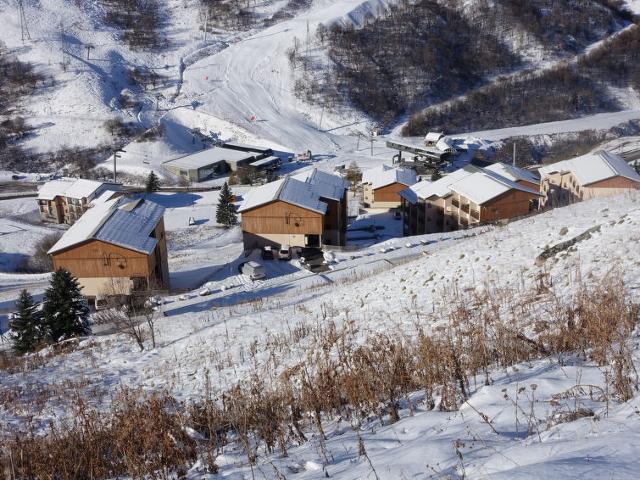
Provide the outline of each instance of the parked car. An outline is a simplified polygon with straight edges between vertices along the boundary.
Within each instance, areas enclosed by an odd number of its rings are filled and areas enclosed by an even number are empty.
[[[269,245],[263,247],[262,254],[262,259],[265,260],[272,260],[274,259],[274,255],[272,247]]]
[[[291,258],[291,250],[289,246],[290,245],[281,245],[281,246],[278,253],[278,258],[281,260],[290,260]]]
[[[248,276],[251,280],[255,280],[265,278],[266,274],[265,267],[259,263],[255,261],[249,261],[241,264],[241,273],[246,276]]]

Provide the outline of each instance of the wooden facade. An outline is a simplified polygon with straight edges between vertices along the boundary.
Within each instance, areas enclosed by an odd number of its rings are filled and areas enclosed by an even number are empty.
[[[445,197],[434,197],[427,199],[420,199],[414,204],[403,199],[402,203],[403,221],[403,231],[405,235],[415,235],[453,231],[496,221],[515,218],[525,215],[536,209],[538,195],[511,188],[509,191],[482,204],[477,204],[460,194],[452,194]]]
[[[613,177],[586,185],[581,185],[576,176],[572,172],[558,173],[560,172],[543,176],[541,188],[542,197],[541,204],[542,208],[564,206],[579,201],[618,194],[631,190],[635,190],[640,188],[640,183],[628,178],[620,176]]]
[[[149,254],[137,251],[100,240],[91,239],[52,254],[54,269],[63,268],[69,271],[73,276],[77,277],[83,289],[83,295],[92,298],[115,294],[128,294],[136,290],[165,290],[169,288],[169,274],[164,223],[161,218],[151,236],[157,239],[157,244],[153,251]],[[112,285],[117,285],[122,290],[117,292],[110,291]]]

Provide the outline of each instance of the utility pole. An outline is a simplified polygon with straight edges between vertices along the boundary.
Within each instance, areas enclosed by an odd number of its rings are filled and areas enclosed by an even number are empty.
[[[21,37],[23,44],[26,39],[31,40],[30,34],[28,30],[27,22],[23,4],[23,0],[18,0],[19,12],[21,28]]]
[[[68,61],[66,49],[66,42],[64,32],[64,27],[63,22],[60,22],[59,26],[60,32],[60,46],[62,54],[62,63],[63,69],[65,72],[68,64]]]
[[[513,158],[512,162],[514,167],[516,166],[516,144],[514,140],[513,147]]]
[[[122,157],[118,154],[121,153],[125,153],[127,152],[121,149],[115,149],[113,155],[113,162],[114,160],[113,169],[113,180],[115,184],[117,181],[117,175],[116,166],[117,158],[118,158]]]
[[[90,58],[90,50],[96,48],[92,45],[89,44],[85,46],[85,47],[87,51],[87,60],[91,59]]]
[[[204,42],[206,42],[207,38],[208,23],[209,13],[209,9],[208,7],[204,7],[206,8],[205,18],[204,29]]]
[[[325,103],[323,102],[321,113],[319,124],[319,130],[323,129],[322,128],[323,114],[324,116]]]

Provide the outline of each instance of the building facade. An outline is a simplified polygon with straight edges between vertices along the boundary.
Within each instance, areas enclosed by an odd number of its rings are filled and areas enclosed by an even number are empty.
[[[289,177],[252,189],[246,196],[240,208],[244,248],[250,250],[268,245],[275,247],[286,245],[293,247],[321,247],[325,245],[344,245],[346,241],[347,211],[347,191],[348,183],[339,177],[314,170],[297,178]]]
[[[383,165],[378,167],[364,171],[362,180],[363,188],[363,202],[365,207],[372,208],[398,208],[401,204],[400,192],[406,188],[416,183],[417,179],[415,171],[407,168],[397,168],[386,165]]]
[[[84,214],[94,200],[108,191],[119,192],[122,188],[121,184],[103,182],[81,179],[64,178],[47,182],[40,187],[37,200],[41,219],[46,222],[73,224]]]
[[[510,180],[492,171],[469,165],[434,182],[421,182],[407,189],[402,192],[403,231],[405,235],[414,235],[452,231],[476,226],[500,220],[516,218],[527,214],[537,209],[540,195],[537,189],[533,189]]]
[[[67,231],[59,241],[49,250],[55,269],[62,267],[78,278],[83,294],[90,300],[105,298],[114,295],[130,295],[135,293],[170,289],[165,228],[163,218],[164,208],[152,202],[140,199],[118,198],[90,208],[81,219]]]
[[[539,170],[541,175],[541,191],[542,195],[541,204],[542,208],[561,206],[576,202],[593,198],[619,194],[640,188],[640,175],[619,156],[607,151],[598,151],[586,155],[544,166]]]

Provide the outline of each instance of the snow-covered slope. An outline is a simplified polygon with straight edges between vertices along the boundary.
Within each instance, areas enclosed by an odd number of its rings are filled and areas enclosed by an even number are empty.
[[[542,278],[554,299],[570,299],[582,285],[602,277],[615,268],[632,293],[640,284],[640,252],[630,247],[637,241],[640,222],[640,198],[636,193],[618,197],[584,202],[483,231],[473,238],[436,242],[424,248],[415,238],[396,242],[397,252],[414,252],[414,256],[395,261],[392,255],[361,273],[298,288],[294,282],[265,288],[260,300],[230,307],[198,308],[158,320],[157,348],[140,353],[136,346],[123,335],[109,335],[85,340],[75,352],[50,357],[42,366],[16,373],[0,372],[0,392],[13,392],[10,409],[6,403],[0,414],[4,425],[20,425],[28,411],[41,420],[65,417],[67,398],[57,395],[39,396],[38,411],[33,411],[33,392],[52,392],[54,383],[69,382],[102,405],[109,402],[109,391],[119,384],[151,390],[165,388],[185,402],[198,396],[208,382],[215,391],[223,391],[241,379],[256,374],[272,378],[287,367],[304,360],[312,344],[310,334],[292,336],[291,331],[308,331],[348,323],[357,342],[377,332],[415,332],[416,322],[433,329],[431,313],[447,307],[441,303],[448,291],[468,295],[488,289],[508,288],[515,294],[533,298]],[[605,386],[605,370],[588,361],[570,357],[543,360],[491,371],[492,384],[474,386],[467,403],[457,412],[429,411],[420,404],[420,392],[415,393],[416,407],[413,414],[403,409],[400,422],[382,427],[378,419],[366,423],[357,433],[345,422],[327,420],[328,437],[324,457],[315,440],[291,449],[288,459],[261,453],[257,464],[266,478],[280,478],[269,465],[271,461],[294,478],[318,478],[323,464],[333,479],[367,478],[374,468],[380,478],[439,478],[443,475],[473,478],[589,477],[599,478],[614,470],[616,478],[634,478],[638,472],[631,452],[640,443],[640,421],[637,414],[638,397],[625,404],[606,403],[579,397],[597,416],[549,427],[544,425],[557,409],[552,397],[578,384]],[[239,450],[231,448],[217,460],[225,475],[249,475]],[[601,227],[569,249],[540,264],[535,260],[545,248],[575,237],[596,226]],[[343,255],[337,265],[349,261],[363,265],[371,260],[365,250],[354,261]],[[527,421],[535,417],[540,433],[525,435]],[[362,436],[369,460],[358,454],[358,435]],[[639,366],[637,338],[631,341],[635,360]],[[509,399],[520,398],[522,413]],[[488,416],[496,433],[476,410]],[[162,307],[170,311],[177,298]],[[442,236],[428,236],[423,239],[442,240]],[[522,319],[534,325],[539,318]],[[230,300],[237,292],[226,292]]]

